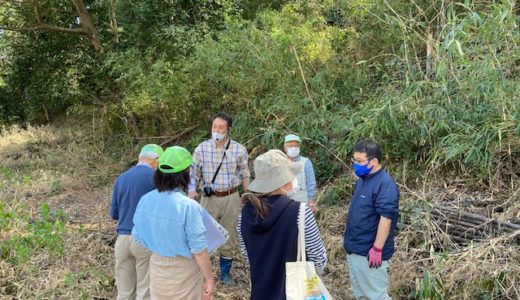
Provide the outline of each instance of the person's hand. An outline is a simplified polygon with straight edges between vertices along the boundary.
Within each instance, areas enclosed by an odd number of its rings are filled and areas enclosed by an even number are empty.
[[[316,206],[314,201],[313,200],[309,200],[307,204],[310,209],[313,213],[316,213],[317,209],[318,210]]]
[[[378,248],[375,246],[373,246],[369,251],[367,257],[370,269],[371,268],[379,268],[382,264],[382,249]]]
[[[212,278],[208,280],[205,280],[203,285],[202,300],[211,300],[213,296],[215,287],[214,286],[214,279]]]
[[[188,197],[192,199],[197,199],[198,197],[198,193],[195,191],[192,191],[188,192]]]

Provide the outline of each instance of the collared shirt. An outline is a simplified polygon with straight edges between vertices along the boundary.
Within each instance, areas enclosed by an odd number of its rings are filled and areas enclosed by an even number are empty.
[[[217,191],[228,191],[240,185],[243,179],[248,179],[250,175],[248,164],[248,154],[246,148],[242,145],[235,141],[229,140],[230,144],[225,156],[224,160],[222,160],[226,145],[222,147],[217,147],[216,142],[210,139],[198,145],[194,152],[193,157],[195,162],[190,171],[190,180],[189,191],[195,191],[197,181],[202,189],[205,186],[210,186]],[[213,177],[221,161],[222,165],[216,177],[215,182],[211,185]]]
[[[307,196],[309,200],[310,199],[316,200],[317,190],[317,184],[315,176],[315,174],[312,162],[307,158],[306,160],[305,158],[304,169],[306,181]],[[303,157],[299,155],[295,159],[295,161],[301,161]]]
[[[202,208],[199,203],[187,197],[184,193],[179,190],[164,192],[160,192],[156,189],[141,197],[133,218],[134,226],[132,230],[132,235],[135,240],[153,252],[163,256],[172,257],[180,256],[188,258],[192,258],[193,254],[199,253],[208,248],[206,233],[206,229],[203,223],[202,212]]]

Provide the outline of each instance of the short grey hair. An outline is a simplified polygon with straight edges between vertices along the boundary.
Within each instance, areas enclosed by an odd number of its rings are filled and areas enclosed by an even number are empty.
[[[157,159],[159,158],[159,154],[156,153],[151,151],[147,151],[139,154],[139,159]]]

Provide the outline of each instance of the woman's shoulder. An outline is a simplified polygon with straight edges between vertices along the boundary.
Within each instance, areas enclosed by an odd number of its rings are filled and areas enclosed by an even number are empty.
[[[195,200],[189,197],[185,194],[181,192],[175,192],[175,194],[174,196],[176,201],[182,203],[184,206],[196,208],[202,208],[202,206]]]

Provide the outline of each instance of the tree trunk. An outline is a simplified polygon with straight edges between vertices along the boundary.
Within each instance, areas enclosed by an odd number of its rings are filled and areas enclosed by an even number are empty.
[[[80,19],[80,25],[90,42],[94,47],[97,51],[102,52],[103,48],[100,40],[96,30],[85,5],[83,0],[71,0],[75,7]]]

